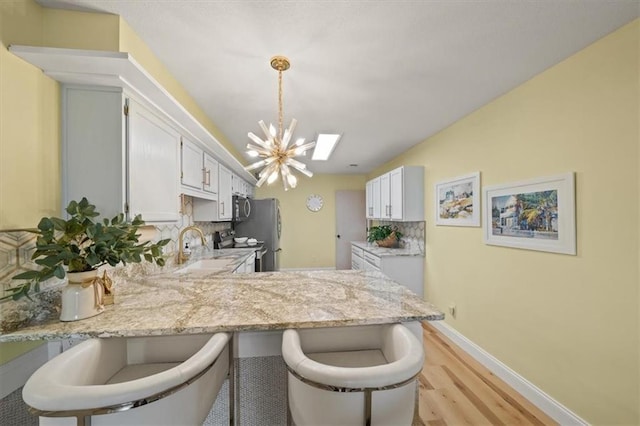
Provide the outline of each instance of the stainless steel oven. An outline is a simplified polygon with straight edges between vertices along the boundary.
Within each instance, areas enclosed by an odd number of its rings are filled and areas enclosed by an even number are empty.
[[[233,205],[232,214],[232,222],[241,222],[249,218],[251,213],[251,204],[249,199],[235,194],[232,198],[232,207]]]

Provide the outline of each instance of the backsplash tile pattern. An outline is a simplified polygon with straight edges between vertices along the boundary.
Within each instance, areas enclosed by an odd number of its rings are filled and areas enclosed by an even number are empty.
[[[7,289],[20,282],[10,279],[18,273],[25,270],[35,269],[39,267],[30,259],[35,249],[36,234],[25,231],[0,231],[0,297],[5,296]],[[176,224],[157,226],[156,240],[168,238],[172,241],[164,247],[164,253],[169,256],[176,252],[178,248],[178,238],[181,230],[188,226],[193,225],[193,203],[191,197],[185,196],[182,203],[182,215]],[[196,224],[204,233],[209,244],[215,231],[231,228],[230,222],[213,223],[207,222],[197,222]],[[185,238],[193,248],[202,244],[196,233],[186,233]],[[55,279],[49,285],[60,285],[60,280]]]
[[[412,249],[416,249],[424,254],[425,252],[425,221],[415,222],[404,222],[382,221],[378,221],[378,225],[388,225],[393,228],[397,228],[403,235],[400,245],[402,247]]]

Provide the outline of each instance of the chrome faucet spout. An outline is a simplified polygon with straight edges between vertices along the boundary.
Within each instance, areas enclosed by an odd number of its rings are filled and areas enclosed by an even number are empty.
[[[181,264],[188,259],[188,255],[184,253],[184,244],[183,242],[184,238],[184,234],[189,231],[194,231],[199,234],[201,239],[202,245],[206,247],[206,240],[203,231],[199,228],[193,225],[185,228],[181,231],[179,235],[179,239],[178,243],[179,247],[177,259],[177,264]]]

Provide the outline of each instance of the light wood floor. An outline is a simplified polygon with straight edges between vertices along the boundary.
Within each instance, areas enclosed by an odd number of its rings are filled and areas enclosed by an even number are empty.
[[[425,426],[458,425],[556,425],[554,421],[496,376],[427,323],[423,323],[424,343],[426,358],[422,372],[419,377],[419,410],[420,418]]]

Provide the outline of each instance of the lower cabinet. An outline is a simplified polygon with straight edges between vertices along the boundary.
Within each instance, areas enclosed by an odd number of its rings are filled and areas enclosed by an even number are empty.
[[[256,257],[254,252],[250,257],[246,259],[244,263],[238,266],[233,272],[234,273],[254,273],[255,271],[255,259]]]
[[[395,256],[391,255],[379,256],[362,248],[352,244],[352,269],[359,269],[367,271],[379,271],[398,283],[403,285],[419,296],[424,297],[424,256],[405,256],[399,255]]]

